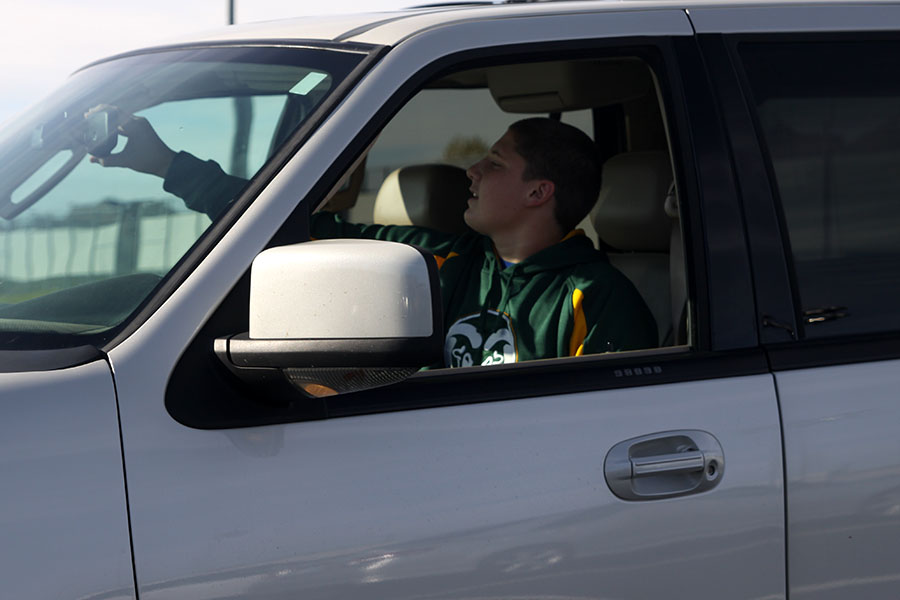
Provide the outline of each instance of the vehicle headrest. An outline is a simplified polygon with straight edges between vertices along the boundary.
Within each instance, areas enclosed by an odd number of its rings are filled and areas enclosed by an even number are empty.
[[[390,173],[380,187],[374,205],[374,222],[382,224],[413,225],[426,227],[450,233],[462,233],[468,230],[463,218],[470,195],[470,182],[463,168],[442,164],[428,164],[403,167]]]
[[[602,185],[598,200],[590,216],[599,238],[615,249],[626,251],[640,251],[667,252],[669,248],[672,222],[665,209],[667,195],[673,176],[667,153],[662,151],[646,151],[625,153],[614,156],[604,163],[602,174]]]

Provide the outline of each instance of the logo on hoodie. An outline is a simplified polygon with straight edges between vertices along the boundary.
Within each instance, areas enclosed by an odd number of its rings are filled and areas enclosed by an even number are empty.
[[[452,367],[464,367],[478,365],[489,365],[516,362],[517,354],[515,333],[508,315],[490,309],[484,314],[473,314],[457,320],[449,329],[445,339],[444,354],[445,365]]]

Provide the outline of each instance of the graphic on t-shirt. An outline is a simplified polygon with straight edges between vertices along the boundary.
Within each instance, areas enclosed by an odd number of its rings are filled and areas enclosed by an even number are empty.
[[[517,354],[515,335],[508,315],[490,309],[486,315],[476,314],[469,315],[458,320],[449,328],[445,341],[444,355],[445,365],[452,367],[463,367],[477,365],[486,365],[516,362]]]

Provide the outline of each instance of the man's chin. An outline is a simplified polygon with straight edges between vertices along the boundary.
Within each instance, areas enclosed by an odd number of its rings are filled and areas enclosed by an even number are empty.
[[[472,229],[477,232],[481,233],[477,225],[477,219],[474,217],[472,208],[473,207],[469,206],[464,213],[463,217],[466,224]]]

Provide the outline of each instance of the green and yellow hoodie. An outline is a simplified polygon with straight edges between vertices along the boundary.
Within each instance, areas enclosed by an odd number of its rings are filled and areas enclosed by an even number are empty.
[[[653,347],[657,345],[657,328],[651,313],[640,295],[629,280],[609,263],[607,259],[580,230],[573,231],[560,242],[535,254],[523,261],[507,266],[497,254],[490,238],[473,232],[459,236],[413,226],[362,225],[346,223],[331,213],[317,213],[312,219],[312,236],[318,238],[371,238],[417,245],[433,253],[439,265],[446,333],[444,353],[445,365],[451,367],[485,365]]]
[[[488,237],[475,233],[453,235],[419,227],[350,224],[329,213],[317,213],[310,221],[313,238],[370,238],[417,245],[433,253],[439,265],[445,326],[444,363],[450,367],[485,365],[655,347],[657,343],[657,328],[651,313],[632,283],[609,263],[604,253],[595,249],[583,232],[574,231],[558,243],[518,263],[505,265]],[[164,189],[182,198],[188,207],[214,217],[245,185],[247,181],[226,174],[214,161],[203,161],[186,153],[179,153],[165,176]]]

